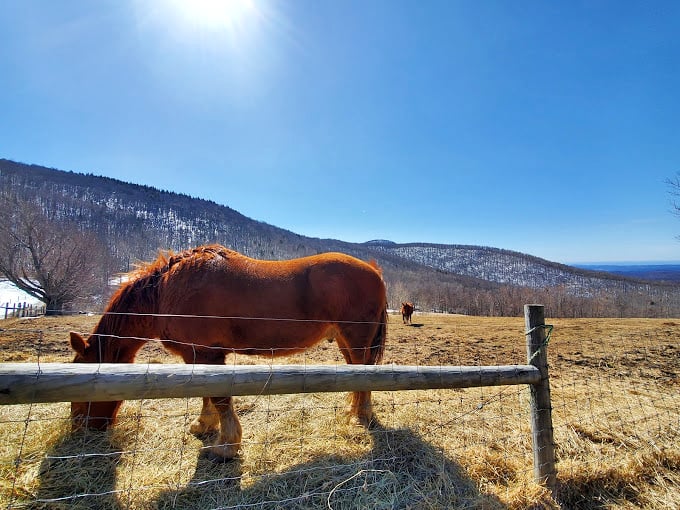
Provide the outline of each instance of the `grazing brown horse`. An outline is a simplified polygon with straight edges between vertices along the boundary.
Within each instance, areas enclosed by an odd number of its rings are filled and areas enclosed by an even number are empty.
[[[75,332],[71,333],[71,345],[76,353],[74,362],[133,362],[135,355],[148,339],[159,339],[167,350],[181,356],[186,363],[223,364],[228,353],[259,354],[278,356],[300,352],[324,339],[335,339],[348,364],[375,364],[380,362],[383,354],[387,327],[387,304],[385,287],[379,267],[340,253],[328,253],[285,261],[263,261],[250,258],[218,245],[209,245],[176,254],[169,253],[131,273],[130,278],[113,296],[99,323],[87,340]],[[216,444],[210,448],[212,453],[223,458],[231,458],[237,455],[243,433],[230,395],[219,397],[204,397],[201,414],[191,425],[191,432],[197,434],[219,431]],[[72,427],[106,428],[115,421],[121,401],[108,402],[74,402],[71,406]],[[373,417],[370,391],[352,392],[350,413],[367,425]]]
[[[411,320],[414,309],[413,303],[409,302],[402,302],[401,307],[401,311],[403,322],[404,324],[411,323]]]

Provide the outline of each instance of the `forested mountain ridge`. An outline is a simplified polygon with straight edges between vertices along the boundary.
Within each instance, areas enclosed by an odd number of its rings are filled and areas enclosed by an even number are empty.
[[[180,250],[200,244],[219,243],[253,257],[268,259],[284,259],[328,251],[341,251],[365,260],[376,259],[383,269],[391,306],[397,307],[401,300],[415,301],[421,308],[480,314],[514,315],[520,313],[523,302],[540,301],[553,308],[552,314],[567,315],[671,315],[680,314],[679,287],[637,280],[565,266],[529,255],[496,248],[422,243],[398,244],[383,240],[355,243],[307,237],[249,218],[226,206],[210,201],[99,176],[64,171],[0,159],[0,193],[33,201],[52,217],[76,222],[84,228],[97,233],[109,245],[117,271],[126,271],[135,260],[151,260],[160,249]]]
[[[276,257],[275,245],[293,243],[302,236],[248,218],[228,207],[205,200],[141,185],[129,184],[115,179],[58,170],[0,159],[0,189],[9,190],[21,198],[37,200],[43,208],[61,218],[73,220],[107,237],[114,248],[120,243],[130,248],[130,256],[144,260],[154,257],[159,249],[180,249],[208,242],[222,242],[239,251],[264,253],[263,241],[272,247],[270,257]],[[130,241],[134,241],[135,246],[129,246]]]

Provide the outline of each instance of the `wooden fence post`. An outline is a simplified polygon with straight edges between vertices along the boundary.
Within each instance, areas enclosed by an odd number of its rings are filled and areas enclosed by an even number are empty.
[[[533,445],[534,473],[535,480],[554,491],[556,480],[555,458],[552,419],[552,413],[547,358],[545,322],[543,305],[524,305],[527,341],[527,351],[528,363],[538,368],[541,374],[540,382],[530,385],[531,422]]]

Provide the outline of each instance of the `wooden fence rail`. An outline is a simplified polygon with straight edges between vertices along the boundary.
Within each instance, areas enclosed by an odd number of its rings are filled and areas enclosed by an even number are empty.
[[[250,365],[243,366],[166,364],[138,364],[8,363],[0,364],[0,404],[19,404],[49,402],[127,400],[131,399],[176,398],[231,395],[235,396],[322,392],[419,390],[526,384],[531,388],[531,419],[534,455],[534,474],[536,480],[552,489],[555,483],[555,463],[543,309],[542,305],[525,305],[528,365],[477,366],[325,365]]]
[[[455,388],[520,384],[536,384],[541,378],[540,370],[530,365],[488,366],[484,367],[372,365],[263,365],[227,366],[223,365],[141,364],[5,363],[0,366],[0,404],[76,401],[105,401],[116,400],[195,397],[229,395],[233,396],[356,391],[365,390],[380,391]]]

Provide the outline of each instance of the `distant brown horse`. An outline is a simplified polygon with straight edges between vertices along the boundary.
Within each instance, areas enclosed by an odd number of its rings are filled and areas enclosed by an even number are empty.
[[[387,327],[386,290],[378,267],[341,253],[329,253],[285,261],[263,261],[250,258],[218,245],[210,245],[176,254],[162,255],[155,261],[131,273],[130,278],[114,295],[91,336],[86,340],[76,332],[71,333],[70,343],[76,353],[74,362],[131,362],[147,339],[160,339],[166,349],[181,356],[186,363],[223,364],[228,353],[286,355],[300,352],[324,339],[335,339],[348,364],[375,364],[380,362],[383,354]],[[237,456],[243,433],[230,395],[220,397],[204,397],[201,414],[191,425],[191,433],[199,434],[220,431],[212,453],[225,459]],[[121,401],[107,402],[74,402],[71,406],[72,427],[106,428],[115,421]],[[350,413],[367,425],[373,417],[370,391],[352,392]]]
[[[401,311],[403,322],[404,324],[411,323],[411,320],[414,309],[413,303],[409,302],[402,302],[401,307]]]

